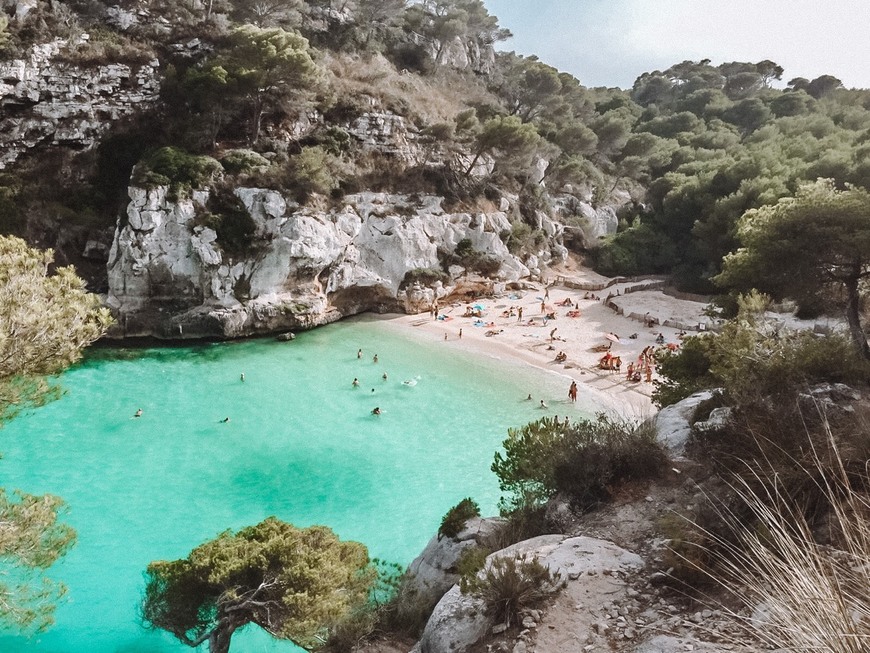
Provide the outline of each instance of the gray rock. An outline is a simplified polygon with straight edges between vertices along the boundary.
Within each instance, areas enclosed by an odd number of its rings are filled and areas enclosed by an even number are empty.
[[[657,635],[638,644],[635,648],[631,649],[632,653],[684,653],[691,651],[698,653],[719,653],[732,652],[736,649],[731,645],[725,646],[701,641],[691,637],[677,637],[666,635]]]
[[[288,202],[276,191],[239,187],[235,192],[255,223],[254,245],[249,256],[237,260],[223,251],[213,230],[196,224],[197,211],[207,202],[208,192],[196,191],[188,198],[168,200],[166,187],[149,189],[130,188],[126,223],[118,223],[108,262],[109,293],[107,303],[118,319],[112,335],[172,337],[234,337],[259,333],[306,329],[366,310],[419,312],[457,288],[458,280],[447,289],[439,282],[431,288],[399,289],[408,272],[417,268],[439,268],[439,248],[452,249],[463,239],[469,239],[476,249],[502,262],[495,282],[512,282],[529,275],[529,270],[507,250],[498,233],[510,224],[504,212],[444,214],[439,197],[410,197],[377,193],[362,193],[346,197],[344,206],[327,211],[317,211]]]
[[[526,555],[537,559],[562,579],[566,579],[573,573],[578,573],[577,580],[568,582],[580,584],[599,581],[588,581],[590,573],[616,569],[640,569],[643,565],[643,559],[609,542],[587,537],[569,537],[561,535],[544,535],[511,546],[490,555],[487,559],[488,564],[498,557]],[[462,653],[474,647],[486,633],[492,629],[491,619],[484,614],[484,606],[481,601],[461,594],[455,585],[439,602],[426,626],[420,642],[420,653]],[[614,582],[608,579],[600,582],[608,584]]]
[[[476,517],[468,520],[465,527],[455,538],[434,536],[429,542],[423,551],[411,564],[408,569],[408,580],[405,589],[430,605],[434,605],[459,579],[456,567],[463,554],[469,549],[480,544],[502,524],[503,520],[499,518],[482,518]]]
[[[67,40],[57,39],[50,42],[32,46],[21,58],[0,62],[0,146],[0,170],[15,161],[20,155],[39,144],[87,149],[94,147],[98,140],[116,121],[141,111],[158,100],[160,88],[157,61],[143,65],[134,70],[130,65],[116,63],[85,68],[57,60],[57,55],[72,44]],[[18,7],[25,15],[32,3],[18,3]]]
[[[685,452],[685,446],[691,434],[692,426],[690,421],[699,404],[713,397],[714,391],[701,391],[677,403],[662,409],[654,418],[658,441],[663,444],[669,453],[674,456],[682,456]]]

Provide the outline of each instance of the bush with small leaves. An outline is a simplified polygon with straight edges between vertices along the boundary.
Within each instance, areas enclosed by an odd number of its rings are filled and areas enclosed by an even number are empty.
[[[480,516],[480,511],[479,506],[473,499],[466,497],[460,501],[457,505],[449,509],[442,519],[438,532],[439,538],[444,536],[454,538],[462,531],[468,519]]]
[[[491,469],[499,478],[501,491],[510,493],[510,498],[503,502],[508,513],[520,502],[531,506],[540,505],[557,493],[564,493],[578,510],[587,510],[610,498],[615,487],[621,482],[654,478],[660,471],[668,458],[656,440],[654,427],[650,422],[636,423],[614,419],[600,413],[595,420],[582,420],[566,425],[553,418],[544,418],[518,429],[509,429],[509,438],[504,441],[504,453],[496,453]]]
[[[521,611],[539,604],[564,586],[559,573],[553,573],[536,559],[523,556],[496,556],[483,572],[470,578],[463,578],[460,583],[461,591],[483,600],[487,611],[499,623],[510,625],[517,622]]]
[[[226,172],[232,174],[245,173],[270,166],[270,161],[258,153],[248,149],[234,149],[228,151],[221,157],[220,162]]]
[[[223,170],[220,163],[211,157],[194,155],[178,148],[169,146],[160,148],[144,158],[134,169],[133,184],[145,187],[168,185],[174,195],[182,195],[193,189],[200,188],[210,184],[220,176]]]

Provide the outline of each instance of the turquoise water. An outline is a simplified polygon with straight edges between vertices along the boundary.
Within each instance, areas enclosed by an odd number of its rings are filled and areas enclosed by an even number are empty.
[[[564,383],[559,377],[466,355],[448,343],[405,338],[375,321],[355,320],[305,333],[289,344],[266,340],[147,350],[101,350],[63,376],[64,397],[15,420],[0,431],[0,484],[30,492],[60,494],[70,506],[66,519],[78,531],[78,543],[50,573],[69,587],[52,629],[31,639],[0,635],[2,653],[166,653],[191,650],[164,633],[144,630],[136,611],[144,587],[143,572],[150,560],[182,558],[197,545],[228,528],[237,529],[273,515],[300,526],[326,523],[343,538],[365,542],[372,556],[407,564],[424,548],[446,510],[467,495],[476,498],[485,514],[494,514],[498,498],[497,480],[488,468],[508,428],[538,418],[537,398],[545,398],[555,413],[566,412]],[[233,651],[291,651],[293,646],[275,642],[254,628],[233,637]],[[369,412],[377,405],[384,411],[379,417]],[[353,389],[352,378],[359,377],[362,386]],[[409,378],[418,381],[413,387],[401,383]],[[536,401],[523,401],[531,391]]]

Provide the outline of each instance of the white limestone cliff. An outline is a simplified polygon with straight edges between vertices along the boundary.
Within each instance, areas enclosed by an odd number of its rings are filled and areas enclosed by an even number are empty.
[[[410,270],[441,267],[439,254],[453,251],[461,240],[469,239],[475,250],[500,260],[501,265],[492,282],[505,284],[529,276],[529,268],[508,251],[499,234],[511,228],[506,212],[474,213],[445,213],[439,197],[362,193],[345,197],[341,203],[326,211],[298,206],[271,189],[239,188],[234,192],[257,225],[253,244],[243,258],[233,258],[221,249],[216,232],[198,220],[208,200],[208,192],[194,192],[191,198],[171,200],[165,187],[149,189],[131,188],[126,220],[119,221],[108,262],[108,305],[116,314],[115,336],[198,337],[231,337],[313,327],[364,311],[425,311],[435,298],[446,296],[461,284],[466,270],[453,268],[455,275],[447,284],[429,287],[401,285]],[[535,257],[539,260],[552,256],[549,246]],[[554,245],[552,251],[560,256],[564,249]]]
[[[84,67],[62,61],[57,56],[67,45],[66,41],[58,39],[51,42],[32,46],[21,58],[0,62],[0,169],[12,163],[24,152],[41,144],[61,145],[85,150],[96,145],[100,136],[117,120],[141,112],[159,98],[158,61],[136,66],[120,63]]]

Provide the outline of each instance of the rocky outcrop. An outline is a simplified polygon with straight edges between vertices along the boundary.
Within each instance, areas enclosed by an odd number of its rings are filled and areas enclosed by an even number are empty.
[[[686,445],[692,433],[694,415],[699,405],[713,397],[716,391],[710,390],[698,392],[675,404],[663,408],[654,418],[657,438],[671,456],[678,457],[685,455]]]
[[[157,61],[135,67],[120,62],[86,68],[58,60],[58,55],[67,43],[61,39],[48,43],[33,46],[23,58],[0,63],[0,170],[15,161],[21,154],[39,144],[85,149],[93,147],[100,136],[121,118],[139,112],[158,99],[159,89]]]
[[[613,595],[617,589],[625,589],[625,584],[618,576],[626,571],[639,569],[643,564],[642,558],[609,542],[587,537],[570,537],[562,535],[544,535],[511,546],[487,557],[487,565],[498,557],[526,555],[537,559],[560,577],[566,584],[564,591],[573,600],[600,600],[604,596]],[[441,600],[427,623],[420,641],[414,649],[415,653],[461,653],[469,650],[495,626],[481,599],[462,594],[458,586],[454,586]],[[533,618],[523,628],[538,628]]]
[[[471,39],[463,39],[457,36],[442,47],[439,53],[437,45],[430,45],[430,53],[438,64],[461,70],[471,70],[480,74],[489,74],[493,72],[495,65],[495,52],[491,45],[482,45]]]
[[[326,211],[297,206],[274,191],[242,187],[234,191],[255,224],[252,244],[244,254],[233,256],[224,251],[216,232],[200,220],[208,200],[208,192],[196,192],[188,199],[170,200],[164,187],[150,189],[131,188],[126,220],[119,221],[108,262],[109,289],[107,303],[117,317],[114,336],[153,336],[166,338],[231,337],[309,328],[364,311],[424,311],[436,300],[458,289],[467,271],[453,266],[454,276],[445,284],[403,286],[407,273],[416,269],[441,267],[439,256],[453,251],[461,240],[468,239],[475,250],[501,262],[493,283],[512,282],[529,275],[529,269],[509,252],[498,235],[511,227],[505,212],[477,213],[446,213],[441,206],[441,198],[363,193],[345,197],[342,203]]]
[[[416,143],[417,137],[416,132],[409,129],[405,118],[396,114],[388,112],[367,112],[358,117],[347,126],[347,132],[359,141],[363,149],[394,157],[406,164],[416,164],[420,158],[419,148]]]
[[[464,529],[454,537],[434,536],[429,542],[424,550],[411,564],[408,569],[408,580],[403,586],[403,592],[409,593],[426,605],[434,606],[447,591],[459,581],[457,566],[464,553],[475,546],[482,546],[487,537],[493,534],[504,521],[499,518],[483,518],[475,517],[468,520]]]

